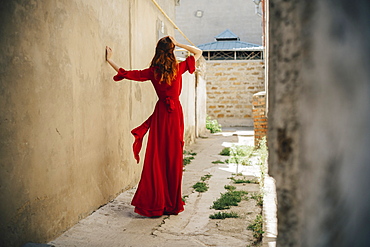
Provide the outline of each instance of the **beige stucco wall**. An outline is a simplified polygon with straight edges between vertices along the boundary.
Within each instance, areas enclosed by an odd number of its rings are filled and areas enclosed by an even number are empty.
[[[218,61],[207,61],[207,114],[212,118],[217,119],[222,126],[253,126],[252,108],[253,94],[264,90],[264,62],[260,60],[232,61]]]
[[[185,135],[184,134],[185,142],[185,146],[187,146],[191,143],[195,141],[195,132],[196,134],[195,127],[195,100],[194,102],[196,89],[195,88],[195,79],[194,75],[189,75],[191,74],[187,73],[183,75],[183,85],[190,85],[190,87],[185,87],[182,89],[182,93],[180,96],[180,100],[183,107]]]
[[[102,1],[97,0],[13,1],[3,1],[0,11],[0,102],[1,106],[0,113],[0,246],[17,246],[26,242],[41,242],[49,240],[68,228],[122,191],[136,184],[141,173],[141,164],[136,164],[131,153],[132,137],[129,131],[150,116],[157,98],[150,82],[136,83],[127,80],[117,83],[112,81],[113,71],[104,60],[106,44],[113,48],[115,62],[128,69],[140,69],[148,66],[158,37],[157,20],[164,21],[168,34],[173,34],[173,29],[151,1],[138,0]],[[174,0],[163,0],[159,2],[170,16],[174,17]]]
[[[207,92],[206,81],[207,67],[206,60],[202,57],[198,60],[197,64],[196,77],[196,110],[195,114],[196,126],[196,136],[198,137],[203,135],[207,130],[206,131],[207,103]]]
[[[197,69],[193,74],[185,73],[183,76],[183,86],[182,93],[180,96],[180,100],[183,108],[184,118],[185,133],[184,137],[185,141],[185,149],[187,149],[189,145],[195,142],[196,138],[200,136],[206,132],[206,83],[204,79],[206,70],[206,64],[205,60],[202,56],[196,63]]]

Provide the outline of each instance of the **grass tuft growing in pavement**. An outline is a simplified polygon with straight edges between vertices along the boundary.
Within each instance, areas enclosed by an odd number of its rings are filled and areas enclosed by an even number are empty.
[[[217,161],[212,161],[213,164],[223,164],[226,163],[220,160],[215,160]]]
[[[205,181],[211,178],[213,176],[211,174],[207,174],[201,177],[202,182],[203,181]]]
[[[208,188],[209,188],[205,182],[197,182],[197,183],[193,185],[193,189],[194,187],[195,191],[200,192],[204,192],[208,190]]]
[[[188,151],[184,150],[183,153],[185,155],[190,155],[194,156],[198,154],[197,153],[192,151]]]
[[[230,147],[226,147],[223,149],[222,150],[219,154],[225,156],[230,156]]]
[[[193,160],[195,155],[197,154],[197,153],[190,151],[188,151],[184,150],[183,153],[184,154],[183,161],[183,166],[185,166],[191,163],[191,160]]]
[[[227,190],[232,191],[236,189],[236,187],[231,185],[226,185],[223,187]]]
[[[244,174],[240,173],[232,173],[233,176],[242,176]]]
[[[256,180],[239,179],[237,179],[232,177],[230,178],[235,184],[248,183],[258,184],[260,183]]]
[[[206,128],[210,130],[211,133],[221,132],[222,131],[221,126],[216,119],[211,119],[211,117],[207,116],[206,119]]]
[[[248,192],[242,191],[238,191],[232,190],[234,191],[229,191],[225,193],[221,193],[221,197],[215,201],[214,201],[212,206],[210,207],[213,209],[219,210],[228,209],[231,207],[229,206],[238,206],[238,203],[243,199],[247,199],[246,194],[247,196]]]
[[[182,198],[182,200],[185,204],[186,202],[186,201],[189,196],[188,195],[184,195]]]
[[[201,182],[197,182],[197,183],[193,185],[193,188],[198,192],[203,192],[207,191],[209,187],[207,185],[205,181],[209,180],[212,176],[211,174],[207,174],[201,177]]]
[[[263,194],[261,193],[253,193],[251,197],[251,199],[252,199],[256,200],[256,204],[259,206],[263,206]]]
[[[233,218],[237,218],[240,216],[237,213],[233,212],[227,213],[229,212],[220,212],[213,214],[208,217],[211,219],[218,219]]]
[[[191,163],[191,159],[192,160],[195,158],[193,157],[184,157],[183,160],[183,165],[185,166]]]
[[[253,235],[256,239],[256,242],[261,242],[262,240],[262,236],[264,232],[263,229],[263,219],[261,214],[258,214],[255,219],[253,223],[249,225],[248,225],[247,229],[253,231]]]

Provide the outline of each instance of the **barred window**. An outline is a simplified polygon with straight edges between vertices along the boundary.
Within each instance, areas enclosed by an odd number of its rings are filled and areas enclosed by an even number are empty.
[[[263,52],[261,51],[203,51],[203,55],[206,60],[259,60],[263,59]]]

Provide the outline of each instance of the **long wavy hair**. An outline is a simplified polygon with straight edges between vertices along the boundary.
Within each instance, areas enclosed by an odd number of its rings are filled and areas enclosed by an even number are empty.
[[[151,66],[156,68],[154,72],[155,79],[159,80],[160,83],[165,83],[171,86],[171,82],[176,78],[177,72],[177,61],[174,52],[175,46],[170,38],[168,36],[160,39],[157,44],[155,54],[151,62],[150,68]]]

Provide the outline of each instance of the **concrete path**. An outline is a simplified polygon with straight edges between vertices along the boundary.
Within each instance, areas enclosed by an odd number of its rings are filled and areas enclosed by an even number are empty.
[[[206,138],[200,138],[187,149],[197,153],[194,160],[185,167],[183,182],[183,193],[186,197],[185,211],[176,216],[163,216],[159,218],[148,218],[140,216],[133,212],[133,207],[130,203],[135,191],[135,187],[119,195],[115,200],[96,211],[49,244],[58,247],[69,247],[76,246],[80,247],[131,246],[159,246],[163,247],[170,246],[183,247],[202,246],[253,246],[253,233],[246,228],[261,210],[260,208],[255,206],[254,200],[242,201],[238,207],[232,209],[242,216],[238,219],[210,220],[209,215],[217,211],[209,208],[218,197],[225,192],[224,185],[229,184],[231,175],[236,172],[236,167],[228,164],[213,164],[212,161],[223,160],[230,157],[218,155],[224,147],[237,143],[242,144],[253,145],[253,130],[243,129],[224,129],[223,133],[213,134],[208,134]],[[192,186],[207,174],[213,175],[207,182],[209,187],[207,192],[201,193],[195,192]],[[238,171],[251,178],[258,177],[260,173],[259,166],[241,166]],[[250,192],[259,191],[259,185],[255,184],[239,185],[242,189]],[[273,246],[274,225],[269,236],[269,241],[265,242],[266,246]]]

